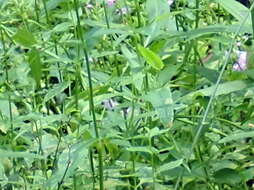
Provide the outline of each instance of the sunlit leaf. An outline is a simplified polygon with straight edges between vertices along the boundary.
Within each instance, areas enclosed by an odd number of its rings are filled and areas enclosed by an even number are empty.
[[[150,66],[151,66],[155,69],[157,70],[161,70],[164,66],[164,64],[159,56],[152,51],[147,48],[145,48],[140,45],[138,45],[138,49],[140,53]]]
[[[22,28],[23,29],[18,30],[14,36],[13,35],[13,40],[19,44],[23,46],[31,48],[29,47],[31,47],[37,43],[35,38],[34,38],[33,34],[26,29]]]

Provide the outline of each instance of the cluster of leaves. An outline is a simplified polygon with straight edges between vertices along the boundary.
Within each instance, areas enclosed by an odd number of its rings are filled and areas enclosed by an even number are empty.
[[[149,190],[198,189],[202,190],[239,189],[251,189],[251,183],[254,176],[253,145],[254,128],[253,99],[254,90],[252,84],[254,70],[250,69],[242,72],[231,71],[234,61],[233,50],[237,49],[235,40],[244,41],[243,33],[252,33],[251,10],[233,0],[177,0],[169,6],[167,0],[117,0],[111,7],[102,0],[19,0],[0,0],[0,146],[0,189],[66,189]],[[127,12],[120,12],[124,7]]]

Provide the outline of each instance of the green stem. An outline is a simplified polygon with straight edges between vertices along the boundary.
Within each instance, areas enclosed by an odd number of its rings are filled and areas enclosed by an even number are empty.
[[[235,36],[232,41],[230,47],[230,48],[225,61],[223,65],[219,75],[216,82],[214,91],[213,92],[209,100],[208,104],[204,113],[201,121],[196,134],[193,141],[192,146],[192,150],[195,147],[198,141],[202,130],[203,130],[205,122],[208,116],[208,114],[212,105],[213,101],[215,97],[215,95],[218,89],[219,84],[221,80],[225,70],[228,62],[229,62],[230,56],[234,46],[236,39],[236,37],[239,33],[242,28],[248,17],[247,15],[245,18],[238,29],[238,30],[235,34]]]
[[[196,13],[195,26],[196,30],[197,29],[199,25],[199,2],[200,4],[199,0],[196,0]]]
[[[108,17],[106,5],[104,0],[103,2],[103,5],[105,18],[107,26],[107,29],[110,29],[110,26]],[[117,76],[120,77],[120,69],[117,63],[116,54],[114,54],[114,63],[116,63]],[[113,42],[114,40],[112,35],[110,35],[110,41],[113,52],[115,50]],[[122,87],[120,87],[121,92],[122,91]]]
[[[138,27],[141,27],[141,21],[140,8],[138,0],[135,0],[135,5],[137,13],[138,23]]]
[[[46,21],[48,25],[49,23],[49,17],[47,8],[46,3],[46,1],[44,0],[42,0],[43,4],[43,6],[46,16]]]
[[[95,178],[95,172],[94,168],[93,153],[91,148],[89,151],[89,156],[91,168],[93,182],[93,186],[92,189],[94,190],[95,188],[95,181],[96,183]]]
[[[250,8],[251,15],[252,25],[252,30],[253,32],[252,37],[254,40],[254,8],[253,8],[254,6],[254,2],[253,2]]]
[[[8,67],[8,63],[6,59],[7,55],[7,50],[8,52],[4,39],[4,33],[2,29],[0,30],[1,34],[1,40],[3,47],[3,55],[4,59],[3,63],[5,64],[5,72],[6,76],[5,81],[6,79],[6,84],[8,91],[7,90],[8,96],[8,101],[9,111],[10,125],[11,133],[10,135],[11,143],[10,143],[13,150],[15,149],[15,146],[13,141],[14,137],[14,133],[13,116],[13,111],[11,101],[11,96],[10,94],[11,90],[9,78]],[[14,168],[13,169],[15,172],[16,170],[16,162],[14,158],[12,160]]]
[[[38,4],[38,0],[34,0],[34,8],[36,15],[36,21],[39,22],[39,11]]]
[[[100,190],[104,190],[103,173],[103,166],[102,147],[102,143],[100,139],[99,131],[96,120],[95,109],[93,97],[93,89],[92,80],[89,62],[88,53],[86,48],[86,44],[82,34],[83,34],[80,21],[78,10],[78,0],[74,0],[74,3],[77,20],[77,27],[79,40],[81,40],[83,47],[83,52],[85,56],[85,60],[88,78],[89,92],[89,101],[90,109],[92,116],[95,134],[97,139],[99,139],[98,157],[99,165],[99,182]]]
[[[152,190],[155,190],[156,176],[156,170],[154,160],[154,153],[151,154],[152,169],[153,177],[153,181]],[[152,138],[149,138],[149,142],[150,150],[152,150]]]

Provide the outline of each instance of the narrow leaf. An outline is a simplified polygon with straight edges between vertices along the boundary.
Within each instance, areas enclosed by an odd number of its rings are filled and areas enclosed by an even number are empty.
[[[128,151],[133,152],[145,152],[151,154],[156,153],[154,152],[159,152],[154,148],[153,147],[151,148],[143,146],[138,146],[140,147],[133,147],[127,148]]]
[[[183,162],[183,159],[179,159],[179,160],[174,161],[164,164],[158,168],[157,173],[159,173],[169,170],[173,169],[180,166]]]
[[[44,157],[37,154],[35,154],[27,152],[17,152],[2,150],[0,150],[0,157],[2,158],[6,157],[17,158],[22,158],[37,159],[45,159]]]
[[[40,86],[40,82],[42,75],[42,63],[41,63],[39,51],[33,48],[29,53],[28,56],[28,61],[30,65],[31,73],[32,76],[35,80],[38,88]]]
[[[236,81],[231,81],[220,84],[219,85],[216,92],[215,96],[223,95],[232,93],[237,91],[242,90],[248,87],[251,84],[247,81],[241,80],[234,80]],[[197,94],[203,94],[205,96],[211,96],[213,94],[215,87],[215,85],[212,86],[204,89],[202,89],[191,93],[186,95],[185,98],[192,97]]]
[[[249,131],[251,132],[245,132],[237,133],[233,134],[221,139],[219,142],[220,143],[225,143],[229,142],[243,139],[248,138],[253,138],[254,136],[254,131]]]
[[[145,60],[146,60],[149,65],[158,70],[161,70],[164,66],[163,62],[162,61],[158,55],[157,55],[152,51],[147,48],[145,48],[140,45],[138,45],[138,50]]]
[[[68,82],[65,82],[57,84],[51,89],[50,89],[44,98],[44,102],[46,102],[54,97],[58,95],[68,87],[70,83]]]

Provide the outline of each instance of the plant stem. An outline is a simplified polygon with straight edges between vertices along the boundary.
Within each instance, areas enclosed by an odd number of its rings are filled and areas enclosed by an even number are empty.
[[[103,5],[105,18],[107,26],[107,29],[110,29],[110,26],[108,17],[106,5],[104,0],[103,2]],[[116,63],[116,67],[117,75],[120,76],[120,69],[117,63],[116,54],[114,54],[114,63]],[[110,41],[113,52],[115,50],[114,46],[113,41],[114,40],[112,35],[110,35]],[[122,91],[122,87],[120,87],[120,91]]]
[[[100,190],[104,190],[103,173],[103,166],[102,147],[102,143],[100,138],[99,131],[96,120],[95,109],[93,97],[93,89],[92,80],[89,62],[88,53],[86,48],[86,44],[84,39],[79,16],[78,9],[78,0],[74,0],[74,6],[76,14],[77,20],[77,26],[78,36],[79,40],[81,40],[83,47],[83,52],[85,56],[85,60],[88,78],[89,92],[89,100],[90,110],[92,115],[94,128],[95,134],[97,139],[99,139],[98,157],[99,165],[99,182]]]
[[[34,8],[36,15],[36,21],[39,22],[39,12],[38,9],[39,11],[38,4],[38,0],[34,0]]]
[[[252,37],[254,40],[254,7],[253,9],[254,5],[254,2],[252,2],[252,4],[250,8],[251,15],[252,25],[252,30],[253,32]]]
[[[43,4],[43,6],[46,16],[46,21],[48,25],[49,23],[49,17],[47,8],[46,3],[46,1],[44,0],[42,0]]]
[[[152,171],[153,175],[152,173],[153,177],[153,181],[152,190],[155,190],[156,176],[156,170],[154,160],[154,154],[152,150],[152,139],[150,136],[149,141],[150,150],[152,151],[151,157]]]

